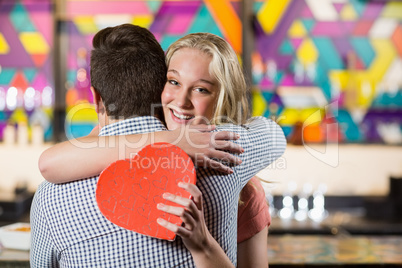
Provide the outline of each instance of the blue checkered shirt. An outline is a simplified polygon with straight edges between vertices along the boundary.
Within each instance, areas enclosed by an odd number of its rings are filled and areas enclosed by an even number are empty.
[[[191,254],[186,248],[179,236],[172,242],[149,237],[125,229],[115,225],[107,220],[99,211],[95,198],[95,192],[98,176],[86,179],[58,185],[44,181],[39,187],[35,195],[31,210],[32,243],[31,248],[31,267],[179,267],[195,267]],[[206,223],[211,233],[235,265],[237,257],[237,213],[239,192],[251,177],[279,157],[284,151],[286,144],[283,132],[277,124],[265,118],[258,118],[245,127],[228,125],[218,127],[219,130],[228,130],[237,132],[241,137],[237,142],[246,150],[240,157],[244,160],[242,164],[234,168],[234,173],[230,175],[221,175],[210,169],[197,168],[197,185],[203,193],[205,216]],[[99,135],[119,135],[152,132],[166,130],[162,123],[154,117],[136,117],[105,126],[101,131]]]

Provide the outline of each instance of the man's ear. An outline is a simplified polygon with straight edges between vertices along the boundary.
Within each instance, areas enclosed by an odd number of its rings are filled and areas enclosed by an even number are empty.
[[[90,88],[93,96],[96,112],[97,113],[103,113],[105,111],[102,99],[100,95],[95,88],[91,86]]]

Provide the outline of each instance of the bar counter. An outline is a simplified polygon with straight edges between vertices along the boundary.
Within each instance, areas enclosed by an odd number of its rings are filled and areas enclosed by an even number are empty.
[[[398,266],[402,266],[402,236],[354,236],[350,237],[328,236],[309,235],[305,236],[295,235],[271,235],[268,239],[268,255],[270,267],[283,266],[303,266],[305,267],[312,266],[316,267],[321,266],[360,266],[381,267],[388,266],[393,267]]]
[[[270,235],[268,239],[268,255],[270,267],[289,267],[293,266],[314,267],[348,266],[359,267],[402,267],[402,236],[358,236],[344,237],[340,236],[298,235]],[[3,250],[0,254],[0,267],[29,267],[29,251]]]

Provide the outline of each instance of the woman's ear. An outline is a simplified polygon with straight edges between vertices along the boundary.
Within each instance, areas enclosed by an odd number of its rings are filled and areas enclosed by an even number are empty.
[[[93,96],[96,112],[97,113],[103,113],[105,111],[104,106],[102,99],[100,95],[95,88],[91,86],[90,88]]]

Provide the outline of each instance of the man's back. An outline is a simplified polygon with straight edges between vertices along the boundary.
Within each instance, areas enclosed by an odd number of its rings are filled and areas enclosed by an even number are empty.
[[[31,215],[33,241],[31,253],[31,267],[46,267],[59,265],[63,267],[195,267],[190,253],[185,247],[178,236],[173,242],[151,238],[116,226],[103,217],[97,206],[95,198],[96,185],[98,177],[65,184],[57,185],[46,182],[41,185],[37,192],[32,206]],[[237,209],[239,192],[251,176],[274,160],[283,152],[284,144],[283,134],[278,126],[272,122],[272,129],[267,128],[267,124],[271,126],[271,121],[265,119],[258,122],[249,131],[237,126],[229,130],[238,132],[245,141],[241,144],[248,153],[244,154],[243,164],[235,169],[233,175],[223,176],[207,169],[197,169],[197,185],[203,193],[205,218],[208,228],[213,236],[222,247],[234,264],[236,263],[237,239]],[[137,117],[106,126],[101,130],[101,135],[117,135],[138,133],[163,130],[163,126],[157,119],[150,117]],[[279,137],[278,141],[272,141],[272,137]],[[262,163],[255,163],[260,159]],[[275,152],[272,148],[278,148]]]
[[[74,182],[58,185],[47,182],[42,183],[36,192],[31,211],[31,218],[33,233],[33,239],[42,243],[32,243],[31,258],[31,266],[36,267],[62,266],[60,267],[172,267],[176,266],[189,267],[194,267],[191,255],[184,246],[180,239],[171,242],[148,237],[125,229],[115,225],[107,220],[100,212],[96,204],[95,194],[98,177],[95,177]],[[116,135],[141,133],[164,130],[164,126],[154,117],[138,117],[119,122],[108,126],[101,130],[101,135]]]

